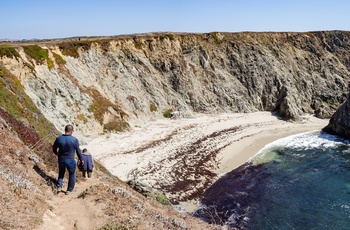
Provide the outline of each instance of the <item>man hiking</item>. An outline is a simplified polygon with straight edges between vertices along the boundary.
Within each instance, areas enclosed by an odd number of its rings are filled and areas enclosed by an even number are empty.
[[[54,154],[58,157],[58,164],[59,168],[57,184],[58,192],[62,191],[62,187],[64,175],[67,168],[69,174],[67,191],[66,194],[73,192],[75,186],[76,172],[76,168],[77,164],[75,158],[75,152],[83,165],[84,163],[81,156],[81,151],[80,151],[78,139],[72,136],[73,130],[73,125],[66,125],[65,129],[65,133],[57,137],[53,145],[53,150]]]

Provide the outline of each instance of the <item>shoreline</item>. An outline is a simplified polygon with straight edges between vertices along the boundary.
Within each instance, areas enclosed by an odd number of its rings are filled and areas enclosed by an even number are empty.
[[[248,162],[254,157],[267,145],[273,142],[286,137],[293,135],[307,132],[320,130],[328,124],[329,119],[318,119],[313,117],[309,117],[311,122],[297,123],[291,123],[287,126],[273,129],[268,129],[251,135],[241,139],[235,142],[228,146],[219,153],[218,156],[220,160],[219,168],[215,171],[219,177],[220,177],[229,172],[230,172]],[[198,200],[192,200],[190,201],[181,203],[181,207],[188,213],[194,212],[200,205]]]
[[[327,122],[320,122],[314,125],[310,124],[291,124],[290,129],[286,127],[273,129],[269,130],[265,130],[259,133],[253,134],[253,135],[233,143],[229,146],[220,152],[219,157],[221,157],[220,161],[221,163],[218,170],[216,170],[217,174],[221,175],[231,171],[249,161],[250,159],[258,154],[260,150],[270,143],[289,136],[306,132],[320,130],[328,124],[328,119]]]
[[[96,138],[84,146],[92,152],[94,158],[98,160],[114,175],[125,181],[132,179],[142,182],[165,193],[173,202],[177,203],[188,212],[194,211],[198,206],[198,199],[205,190],[222,175],[246,163],[265,146],[274,141],[294,134],[321,129],[327,125],[329,120],[318,119],[310,115],[304,116],[297,122],[288,122],[280,119],[269,112],[256,112],[251,113],[217,114],[213,115],[199,114],[191,118],[184,118],[176,120],[164,119],[148,123],[127,133],[113,133]]]

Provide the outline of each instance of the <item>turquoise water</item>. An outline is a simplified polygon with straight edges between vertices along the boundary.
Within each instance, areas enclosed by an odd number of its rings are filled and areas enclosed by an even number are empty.
[[[202,205],[193,215],[211,223],[219,224],[238,229],[350,229],[350,143],[344,139],[318,131],[314,131],[284,138],[270,144],[258,153],[250,162],[223,176],[206,191],[202,200]]]

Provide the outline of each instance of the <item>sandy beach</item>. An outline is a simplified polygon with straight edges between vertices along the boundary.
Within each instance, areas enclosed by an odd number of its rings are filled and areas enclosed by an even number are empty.
[[[110,172],[123,180],[135,179],[162,191],[175,203],[186,203],[188,207],[187,211],[191,210],[196,203],[196,198],[221,175],[245,163],[267,144],[281,138],[295,134],[315,130],[320,130],[328,124],[328,120],[318,119],[310,115],[304,116],[299,122],[289,122],[282,120],[268,112],[244,113],[208,115],[199,114],[191,118],[183,118],[175,120],[167,119],[158,120],[136,128],[130,132],[109,134],[94,139],[84,146],[91,151],[95,159],[99,160]]]

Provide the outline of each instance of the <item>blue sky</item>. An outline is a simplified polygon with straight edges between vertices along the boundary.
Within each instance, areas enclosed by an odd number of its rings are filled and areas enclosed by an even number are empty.
[[[328,30],[350,30],[350,0],[344,0],[113,0],[4,0],[0,0],[0,39],[34,39],[61,38],[79,36],[102,36],[154,32],[185,32],[204,33],[216,31],[220,32],[263,31],[294,31],[298,32]]]

